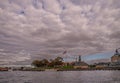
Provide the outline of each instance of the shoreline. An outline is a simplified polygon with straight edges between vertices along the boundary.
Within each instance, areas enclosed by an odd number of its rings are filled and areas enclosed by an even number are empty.
[[[5,70],[6,71],[2,70],[4,71],[0,70],[0,72],[8,72],[21,71],[36,71],[40,72],[47,71],[117,71],[115,70],[120,71],[120,68],[114,69],[115,68],[110,69],[110,68],[99,69],[93,68],[95,69],[51,69],[37,70],[31,70],[33,69],[25,70],[11,70],[13,71]]]

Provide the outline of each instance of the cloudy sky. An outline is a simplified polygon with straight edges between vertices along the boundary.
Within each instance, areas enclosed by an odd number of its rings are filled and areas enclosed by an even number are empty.
[[[31,61],[35,59],[48,58],[50,58],[58,56],[65,56],[61,54],[66,50],[67,50],[67,56],[71,56],[70,57],[79,55],[83,55],[83,58],[86,60],[110,58],[110,57],[114,52],[115,49],[120,47],[120,0],[0,0],[0,64],[21,63],[25,63]]]

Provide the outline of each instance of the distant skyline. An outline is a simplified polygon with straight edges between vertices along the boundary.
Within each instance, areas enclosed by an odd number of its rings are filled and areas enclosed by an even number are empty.
[[[71,56],[75,56],[82,55],[83,59],[87,61],[97,60],[100,61],[104,61],[109,60],[112,55],[113,54],[114,54],[116,48],[120,48],[120,0],[0,0],[0,64],[28,64],[33,60],[35,59],[48,58],[48,59],[53,58],[57,56],[65,57],[63,54],[64,51],[67,51],[68,56],[73,57]]]

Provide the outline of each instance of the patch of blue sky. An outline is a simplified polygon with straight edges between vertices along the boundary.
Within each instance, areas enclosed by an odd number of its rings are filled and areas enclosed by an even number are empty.
[[[108,58],[108,59],[115,54],[114,53],[112,50],[111,52],[101,53],[90,55],[88,55],[82,56],[83,61],[84,60],[93,60],[100,59],[104,59]]]

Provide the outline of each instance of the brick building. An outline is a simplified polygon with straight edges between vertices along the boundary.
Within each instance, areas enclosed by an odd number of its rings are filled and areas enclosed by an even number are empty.
[[[111,58],[111,62],[120,62],[120,52],[119,54],[118,50],[117,48],[115,53]]]

